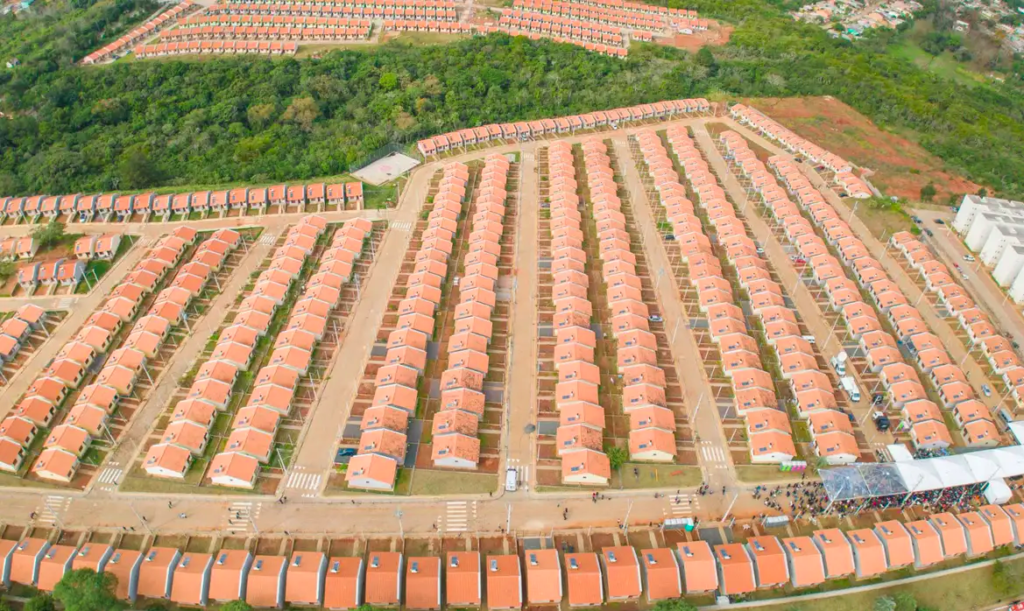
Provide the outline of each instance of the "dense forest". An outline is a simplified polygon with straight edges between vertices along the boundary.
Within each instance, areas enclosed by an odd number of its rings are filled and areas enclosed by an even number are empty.
[[[493,35],[444,46],[407,46],[391,43],[366,51],[334,51],[314,60],[229,58],[212,61],[123,61],[107,66],[80,69],[71,63],[124,30],[129,18],[152,10],[148,0],[54,0],[53,14],[33,20],[0,18],[0,52],[18,56],[23,65],[0,73],[0,108],[12,118],[0,121],[0,194],[55,193],[246,181],[292,180],[345,172],[383,146],[480,123],[544,117],[678,97],[708,96],[723,100],[746,96],[834,95],[886,127],[916,134],[921,143],[965,176],[1010,196],[1024,196],[1024,96],[1019,82],[967,88],[952,84],[886,52],[894,32],[880,32],[855,43],[832,39],[821,28],[795,23],[778,7],[762,0],[667,0],[736,25],[730,44],[694,54],[655,45],[634,46],[627,61],[591,54],[573,46]]]

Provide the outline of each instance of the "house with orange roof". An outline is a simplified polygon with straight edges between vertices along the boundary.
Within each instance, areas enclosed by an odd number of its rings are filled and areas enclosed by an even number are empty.
[[[749,441],[751,457],[751,462],[762,464],[775,464],[791,460],[797,455],[792,438],[789,434],[775,431],[766,431],[758,433],[751,434]]]
[[[151,446],[143,462],[143,468],[150,476],[183,479],[191,465],[194,454],[186,447],[171,443],[160,443]]]
[[[303,552],[295,551],[292,555],[287,567],[285,583],[285,601],[292,605],[308,605],[321,606],[323,600],[324,586],[327,568],[327,556],[321,552]]]
[[[643,571],[644,588],[649,602],[679,598],[682,594],[682,580],[677,558],[672,550],[668,548],[654,548],[641,551],[640,558]]]
[[[677,543],[676,552],[680,561],[687,594],[709,592],[717,590],[719,586],[719,579],[718,566],[709,544],[703,540]]]
[[[590,606],[601,606],[604,602],[604,580],[602,574],[601,564],[596,553],[573,553],[565,555],[565,569],[568,587],[569,603],[571,607]]]
[[[792,585],[798,588],[816,585],[825,582],[825,568],[822,554],[810,537],[802,536],[782,539],[782,546],[784,551]]]
[[[961,429],[961,434],[967,446],[975,448],[990,448],[999,446],[999,432],[994,423],[988,420],[978,420],[965,424]]]
[[[381,454],[373,453],[369,454],[362,454],[352,457],[346,475],[346,486],[358,489],[383,490],[393,490],[398,468],[398,461],[392,457]]]
[[[917,449],[935,450],[948,448],[953,442],[949,432],[944,423],[929,420],[915,424],[911,427],[910,434],[912,442]]]
[[[171,444],[188,449],[195,456],[201,456],[206,448],[210,435],[209,429],[202,425],[188,421],[175,421],[168,425],[161,439],[162,444]]]
[[[79,456],[60,447],[48,447],[42,451],[32,468],[31,472],[40,478],[69,483],[77,470],[79,463]]]
[[[994,547],[1000,547],[1004,545],[1008,545],[1014,543],[1014,531],[1013,524],[1006,512],[1000,507],[996,505],[986,505],[978,508],[978,513],[981,519],[988,527],[991,534]]]
[[[221,549],[216,555],[210,569],[207,596],[208,600],[220,602],[235,600],[245,600],[246,594],[246,579],[253,560],[252,556],[247,550],[233,550]]]
[[[208,592],[213,559],[212,554],[194,553],[186,553],[181,557],[173,571],[169,599],[179,605],[206,606],[208,602]]]
[[[480,441],[477,437],[456,433],[448,433],[434,437],[432,445],[432,459],[435,466],[442,467],[466,469],[476,469],[479,463],[480,455]]]
[[[791,577],[783,549],[778,539],[773,536],[760,536],[747,539],[747,549],[754,562],[754,570],[759,588],[779,586],[789,582]]]
[[[885,553],[886,563],[889,569],[895,569],[912,564],[915,560],[915,553],[912,540],[909,533],[902,523],[896,520],[892,520],[875,524],[874,531],[882,544]]]
[[[1024,545],[1024,504],[1018,503],[1006,505],[1002,507],[1009,518],[1011,522],[1011,527],[1013,532],[1015,544],[1019,546]]]
[[[966,537],[966,552],[968,556],[977,556],[986,554],[994,549],[993,535],[988,525],[982,518],[979,512],[965,512],[955,516],[962,526]]]
[[[528,605],[559,605],[563,597],[562,574],[557,549],[537,549],[526,551],[526,601]]]
[[[571,484],[608,485],[611,475],[611,471],[609,459],[604,453],[591,450],[581,450],[565,455],[562,461],[562,482]]]
[[[831,579],[852,574],[855,569],[854,552],[849,541],[841,530],[834,528],[830,529],[814,531],[812,538],[814,544],[820,552],[824,566],[826,578]],[[880,543],[878,548],[881,552]]]
[[[324,585],[323,608],[328,609],[355,609],[362,604],[364,596],[364,580],[365,566],[363,558],[351,557],[331,557],[328,563],[328,569],[325,575]]]
[[[76,553],[73,558],[71,568],[75,570],[86,568],[92,569],[96,572],[102,572],[111,558],[114,552],[113,548],[108,544],[85,543]]]
[[[494,555],[487,557],[487,609],[520,609],[523,605],[523,577],[518,554]]]
[[[114,575],[117,579],[117,584],[115,593],[119,599],[135,601],[136,592],[143,556],[142,552],[131,550],[115,550],[109,560],[104,567],[104,572]]]
[[[254,485],[260,468],[258,460],[250,456],[236,452],[223,452],[214,456],[209,468],[209,476],[213,484],[218,485],[251,489]]]
[[[406,609],[429,610],[439,610],[442,606],[442,600],[441,593],[442,589],[441,558],[435,556],[409,557],[405,575],[405,605]]]
[[[18,416],[11,416],[0,422],[0,438],[16,443],[21,446],[27,447],[32,442],[36,435],[38,429],[34,422],[26,418]]]
[[[928,520],[917,520],[919,521],[908,522],[905,526],[912,542],[914,553],[914,564],[916,568],[922,568],[940,562],[945,559],[942,540],[939,534]]]
[[[402,582],[404,558],[402,554],[397,552],[370,552],[368,560],[368,566],[365,579],[365,605],[392,606],[399,604],[402,590]]]
[[[483,584],[481,570],[481,563],[480,552],[451,552],[447,553],[446,584],[446,604],[454,606],[480,606],[482,601]]]
[[[174,571],[181,556],[180,551],[174,548],[158,547],[149,550],[145,555],[139,567],[138,576],[133,598],[140,596],[147,598],[170,598]]]
[[[718,544],[714,548],[714,555],[717,560],[718,568],[718,578],[721,593],[726,596],[750,593],[757,589],[754,563],[744,545],[737,543]],[[781,556],[777,560],[782,566],[784,571],[786,566]]]
[[[50,546],[49,542],[43,539],[35,538],[26,538],[17,543],[11,552],[4,568],[4,585],[9,588],[12,583],[30,586],[36,585],[38,579],[40,563]]]
[[[629,449],[630,457],[634,460],[656,462],[673,462],[677,454],[676,442],[674,432],[669,430],[651,427],[638,430],[631,430],[629,437]]]
[[[968,547],[966,527],[950,513],[944,512],[932,515],[928,520],[938,533],[942,542],[942,550],[945,557],[949,558],[967,553]]]
[[[886,556],[886,549],[876,531],[871,529],[858,529],[847,532],[853,552],[855,571],[858,578],[868,578],[885,572],[889,567]],[[912,559],[913,553],[911,549],[900,552]],[[903,542],[897,542],[896,547],[902,546]],[[909,548],[909,534],[906,543]]]
[[[601,554],[602,567],[607,580],[607,598],[609,602],[620,600],[638,599],[643,591],[640,563],[635,548],[628,546],[603,548]]]
[[[258,555],[254,558],[246,580],[246,594],[245,601],[255,607],[272,607],[281,608],[284,603],[284,597],[287,562],[286,558],[279,556]]]

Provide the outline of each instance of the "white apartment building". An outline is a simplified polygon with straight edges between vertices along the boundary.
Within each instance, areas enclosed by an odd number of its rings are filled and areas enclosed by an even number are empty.
[[[1009,247],[1024,244],[1024,222],[1016,224],[998,224],[991,228],[985,241],[979,252],[979,258],[984,265],[991,268],[996,267]],[[983,219],[989,215],[983,215]]]
[[[952,225],[954,230],[962,236],[966,236],[979,216],[983,214],[995,214],[1016,217],[1024,223],[1024,202],[1019,202],[995,198],[982,197],[975,195],[965,195]],[[983,240],[987,235],[981,235],[979,239]]]

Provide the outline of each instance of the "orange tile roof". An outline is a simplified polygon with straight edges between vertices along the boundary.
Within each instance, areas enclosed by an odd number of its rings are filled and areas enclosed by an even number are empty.
[[[281,607],[284,601],[285,573],[287,566],[287,559],[280,556],[256,555],[248,573],[246,588],[246,602],[255,607]]]
[[[915,552],[915,566],[922,567],[941,562],[944,558],[941,537],[928,520],[910,521],[905,525],[913,543]]]
[[[482,601],[482,587],[481,562],[479,552],[449,552],[447,556],[446,569],[446,604],[457,606],[479,606]]]
[[[674,552],[668,548],[655,548],[640,551],[640,559],[644,570],[645,590],[648,601],[652,601],[679,598],[682,594],[682,581],[677,559]]]
[[[441,608],[441,557],[429,556],[431,557],[409,557],[405,575],[405,607],[409,609],[424,609],[435,610]]]
[[[562,572],[557,549],[524,550],[526,574],[526,601],[528,605],[560,603],[563,597]]]
[[[67,545],[55,545],[48,548],[39,563],[38,568],[38,575],[36,585],[39,590],[46,591],[52,591],[57,582],[62,578],[66,571],[70,571],[73,559],[76,553],[76,547]]]
[[[961,555],[967,552],[967,537],[964,526],[952,514],[948,513],[939,513],[931,515],[929,521],[939,534],[942,541],[943,552],[946,558]]]
[[[365,581],[365,605],[396,605],[400,602],[402,587],[403,557],[401,553],[395,552],[370,552],[367,557],[367,563]]]
[[[986,505],[979,507],[978,512],[985,523],[989,526],[993,539],[993,543],[996,547],[1010,544],[1014,542],[1013,524],[1005,511],[1000,507],[996,505]]]
[[[205,606],[207,602],[207,585],[212,564],[214,559],[210,554],[196,553],[186,553],[179,561],[174,569],[170,595],[170,600],[178,604],[187,605]]]
[[[682,572],[685,577],[686,593],[710,592],[718,589],[719,585],[716,561],[710,546],[707,542],[698,540],[689,542],[682,542],[677,544],[677,552],[682,564]]]
[[[570,606],[593,606],[602,605],[604,601],[604,592],[602,572],[597,553],[573,553],[565,555],[565,569],[567,578],[569,599]]]
[[[488,609],[520,609],[523,604],[523,576],[518,555],[492,555],[487,557],[486,564],[487,585],[486,585]]]
[[[801,536],[782,539],[782,545],[785,552],[791,573],[792,584],[796,587],[804,587],[823,583],[825,579],[825,569],[822,554],[810,537]]]
[[[208,595],[209,600],[216,601],[227,601],[240,599],[244,590],[245,577],[252,560],[251,554],[244,550],[221,550],[216,555],[211,568]]]
[[[137,595],[149,598],[165,598],[169,596],[172,583],[172,575],[180,555],[179,550],[173,548],[153,547],[144,556],[138,572],[138,579],[136,589]]]
[[[784,584],[789,581],[790,577],[783,550],[777,538],[773,536],[760,536],[747,539],[747,546],[754,561],[758,583],[758,587],[766,587]]]
[[[911,538],[903,524],[895,520],[877,523],[873,529],[885,547],[887,564],[890,569],[902,567],[913,563],[915,559],[914,551]]]
[[[319,605],[323,597],[323,579],[327,565],[327,556],[321,552],[293,552],[289,561],[286,574],[285,595],[285,601],[292,604],[302,604]]]
[[[114,575],[117,579],[116,594],[119,599],[126,600],[134,597],[135,593],[131,590],[133,574],[137,571],[142,561],[142,553],[134,550],[116,550],[104,567],[104,572]]]
[[[738,543],[716,545],[713,549],[720,568],[721,582],[720,587],[723,594],[728,595],[742,594],[752,592],[757,588],[755,577],[754,565],[745,547]],[[777,561],[785,566],[781,553]]]
[[[871,529],[850,530],[847,534],[854,556],[854,563],[857,576],[861,578],[869,577],[880,574],[886,571],[888,567],[885,555],[885,550],[875,531]],[[826,564],[828,564],[828,554],[826,550]],[[830,579],[832,576],[831,569],[828,569]]]

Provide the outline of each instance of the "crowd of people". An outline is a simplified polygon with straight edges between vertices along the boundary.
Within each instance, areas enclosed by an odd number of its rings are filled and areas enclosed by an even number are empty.
[[[764,505],[768,508],[796,519],[813,519],[824,516],[833,516],[841,518],[864,511],[881,511],[892,508],[906,509],[912,507],[920,507],[928,512],[965,511],[976,505],[984,503],[984,493],[987,483],[980,483],[923,492],[831,501],[824,485],[820,482],[802,482],[776,486],[756,486],[753,492],[754,499],[763,501]],[[769,514],[765,512],[759,516],[763,518]]]

